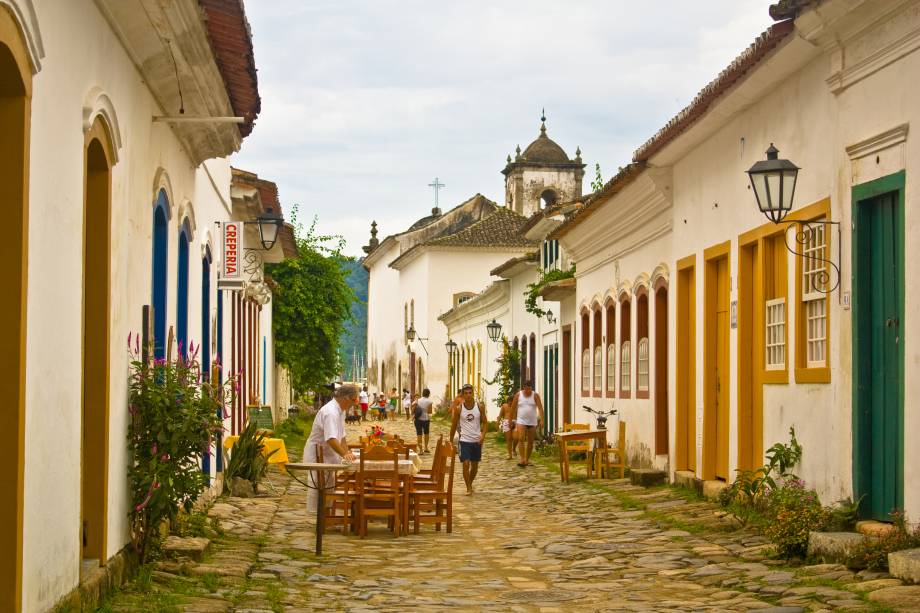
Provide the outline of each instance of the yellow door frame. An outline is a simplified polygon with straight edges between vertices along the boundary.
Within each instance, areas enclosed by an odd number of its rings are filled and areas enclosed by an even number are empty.
[[[0,394],[6,408],[3,413],[7,440],[0,448],[0,489],[12,493],[13,499],[0,506],[0,605],[0,611],[20,611],[22,604],[24,488],[26,326],[27,306],[31,99],[32,93],[32,70],[22,32],[11,12],[0,7],[0,125],[4,131],[0,143],[0,158],[5,162],[0,168],[0,201],[7,207],[4,213],[8,231],[0,248],[0,256],[12,274],[13,282],[0,306],[0,338],[4,349],[0,354]]]
[[[101,566],[107,559],[107,525],[109,464],[108,460],[110,395],[111,293],[111,178],[114,159],[111,135],[101,117],[96,119],[84,138],[83,287],[82,403],[81,496],[81,529],[85,530],[86,546],[81,548],[81,558],[98,560]]]
[[[704,397],[703,436],[703,479],[715,479],[720,459],[727,461],[728,447],[721,448],[718,434],[719,416],[715,413],[717,409],[716,386],[718,328],[717,327],[717,313],[722,301],[726,302],[724,310],[728,311],[730,300],[730,255],[731,241],[726,241],[704,250]],[[718,268],[724,258],[725,271],[728,276],[727,301],[720,294],[718,286],[719,276]]]
[[[676,356],[675,373],[676,377],[675,438],[675,470],[683,470],[696,471],[696,290],[696,255],[689,255],[677,261],[678,282],[677,286],[676,325]]]

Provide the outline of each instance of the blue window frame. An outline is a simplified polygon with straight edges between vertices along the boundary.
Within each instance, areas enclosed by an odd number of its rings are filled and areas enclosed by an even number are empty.
[[[187,220],[182,224],[179,235],[177,267],[177,297],[176,336],[179,353],[183,358],[187,358],[188,336],[188,308],[189,286],[189,251],[190,233]]]
[[[166,309],[168,273],[168,241],[169,203],[165,190],[159,190],[153,214],[152,293],[152,299],[154,326],[154,355],[156,359],[163,359],[165,355],[166,327],[167,316]]]
[[[205,255],[202,260],[201,294],[201,373],[204,381],[208,381],[210,377],[210,365],[211,361],[210,350],[211,346],[210,331],[210,297],[211,255],[210,248],[206,248]],[[202,464],[202,470],[206,475],[210,475],[210,447],[207,453],[203,453]]]

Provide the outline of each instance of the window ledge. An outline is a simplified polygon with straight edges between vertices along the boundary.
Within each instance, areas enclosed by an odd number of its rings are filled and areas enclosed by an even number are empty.
[[[831,379],[830,368],[826,367],[822,367],[818,368],[795,368],[795,379],[796,383],[830,383]]]
[[[762,373],[762,382],[765,384],[789,384],[788,369],[784,369],[770,370],[764,370]]]

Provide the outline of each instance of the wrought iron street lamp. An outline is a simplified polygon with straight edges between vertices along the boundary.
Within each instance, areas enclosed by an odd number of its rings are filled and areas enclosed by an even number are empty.
[[[271,250],[277,240],[279,232],[283,223],[283,217],[269,209],[269,211],[260,216],[256,219],[259,229],[261,245],[266,251]]]
[[[556,320],[556,318],[551,309],[546,311],[546,318],[549,324],[554,324]]]
[[[410,325],[409,329],[406,332],[406,336],[408,340],[410,343],[414,341],[416,337],[416,330],[414,329],[414,325]]]
[[[799,168],[789,160],[778,158],[778,151],[772,143],[766,152],[767,159],[756,162],[747,172],[760,210],[768,219],[775,223],[781,222],[792,208],[794,194]]]
[[[814,245],[825,243],[825,235],[828,227],[836,227],[839,245],[840,238],[840,223],[827,219],[783,221],[792,208],[799,167],[787,159],[779,159],[779,152],[772,143],[766,151],[767,159],[756,162],[747,172],[760,211],[775,224],[786,223],[784,241],[788,251],[805,259],[809,269],[815,271],[810,277],[811,287],[805,290],[829,294],[839,287],[840,281],[839,249],[836,263],[822,255],[825,249],[830,252],[829,240],[823,249],[816,249]],[[793,227],[794,240],[798,249],[789,243],[788,230]]]
[[[422,337],[418,336],[413,324],[411,324],[409,328],[406,332],[406,337],[409,343],[413,342],[417,339],[425,352],[426,356],[429,355],[426,347],[424,341],[429,340],[428,337]]]
[[[486,327],[489,338],[494,342],[497,342],[500,338],[502,326],[494,318]]]
[[[450,338],[446,344],[445,342],[445,347],[449,356],[453,356],[457,348],[457,344]]]

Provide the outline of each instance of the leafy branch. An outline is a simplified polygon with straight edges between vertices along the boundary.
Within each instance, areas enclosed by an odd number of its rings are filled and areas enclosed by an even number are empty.
[[[534,315],[542,318],[547,312],[537,306],[537,300],[541,289],[546,285],[552,282],[574,277],[575,271],[575,263],[567,270],[553,269],[543,270],[540,277],[536,282],[529,284],[527,289],[524,294],[525,298],[525,310]]]

